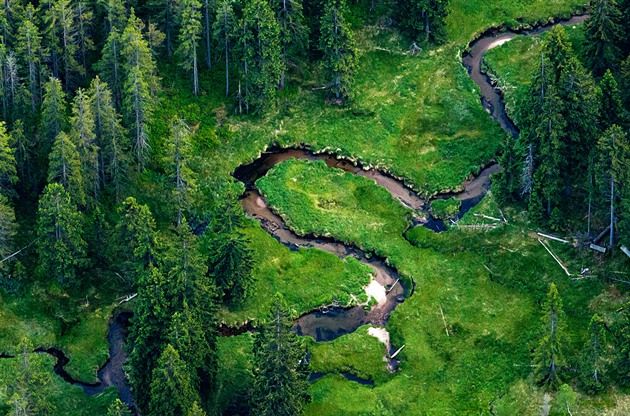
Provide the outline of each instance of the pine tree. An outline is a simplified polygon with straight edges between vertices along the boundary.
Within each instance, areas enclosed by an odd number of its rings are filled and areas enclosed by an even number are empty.
[[[226,80],[225,89],[227,98],[229,95],[229,62],[232,45],[237,36],[237,24],[236,19],[230,0],[224,0],[220,5],[217,11],[216,19],[213,26],[214,33],[214,37],[221,42],[223,48],[223,52],[225,56],[225,72]]]
[[[248,84],[247,101],[253,105],[258,112],[271,107],[275,104],[275,97],[278,85],[283,68],[279,36],[280,29],[270,5],[266,0],[251,0],[246,3],[243,11],[242,36],[241,42],[244,46],[241,51],[243,64],[247,67],[244,72]]]
[[[605,323],[599,315],[595,314],[590,321],[588,329],[588,338],[583,349],[582,380],[590,394],[601,392],[604,388],[604,383],[606,378],[607,364],[608,361],[607,352],[608,347]]]
[[[541,320],[543,325],[543,335],[534,354],[535,374],[537,381],[542,385],[551,390],[556,390],[561,384],[561,380],[559,374],[564,368],[566,364],[563,355],[563,350],[565,342],[564,335],[564,314],[562,308],[562,303],[556,287],[554,283],[552,283],[546,299],[543,305],[543,315]]]
[[[125,181],[125,175],[128,165],[125,151],[129,146],[126,139],[120,116],[115,109],[111,91],[108,89],[108,85],[97,76],[92,81],[89,92],[91,99],[91,109],[95,122],[94,130],[96,137],[95,143],[98,149],[98,161],[100,169],[99,180],[102,186],[111,185],[116,201],[121,197]]]
[[[594,0],[589,7],[589,12],[590,16],[585,23],[585,34],[587,41],[585,45],[585,55],[591,68],[596,75],[602,75],[606,70],[611,68],[618,61],[620,53],[619,46],[623,38],[623,29],[621,25],[621,14],[615,0]]]
[[[120,219],[116,226],[116,241],[120,242],[117,246],[121,250],[117,253],[117,257],[124,273],[134,276],[133,280],[143,272],[157,265],[157,254],[156,225],[149,208],[145,205],[138,204],[135,198],[129,197],[123,201],[119,211]]]
[[[138,294],[133,316],[131,330],[129,335],[130,351],[128,359],[128,372],[130,385],[134,394],[135,401],[139,409],[144,413],[149,409],[149,403],[153,396],[149,394],[152,382],[153,371],[166,344],[166,335],[164,327],[168,327],[172,313],[169,309],[167,294],[168,290],[168,283],[157,267],[152,266],[142,272],[138,284]]]
[[[281,297],[276,295],[271,309],[269,318],[255,336],[254,351],[254,391],[253,396],[254,414],[262,416],[290,416],[302,414],[303,406],[309,401],[308,388],[308,369],[305,363],[306,352],[297,335],[292,329],[293,323]]]
[[[45,83],[42,108],[41,113],[41,122],[42,124],[41,131],[46,143],[45,148],[50,146],[61,131],[66,129],[67,125],[67,113],[65,95],[62,89],[61,82],[56,78],[52,77]]]
[[[40,52],[42,49],[42,40],[40,32],[35,20],[36,16],[36,11],[31,3],[26,6],[25,15],[17,31],[16,44],[16,53],[20,61],[24,63],[26,72],[24,77],[27,89],[29,93],[31,105],[31,114],[35,115],[41,101],[39,92],[40,86]]]
[[[326,0],[320,26],[321,33],[320,42],[320,49],[323,53],[323,65],[326,71],[326,75],[329,80],[329,92],[338,100],[345,100],[351,98],[355,71],[357,66],[357,52],[354,38],[350,29],[344,18],[346,8],[344,0]]]
[[[118,397],[112,404],[108,407],[107,416],[133,416],[128,406],[121,401]]]
[[[72,115],[70,120],[71,128],[71,139],[75,144],[80,157],[83,173],[85,195],[95,199],[99,196],[100,190],[98,148],[96,144],[95,123],[94,115],[92,112],[92,99],[87,95],[83,89],[78,89],[72,104]]]
[[[597,152],[598,157],[597,172],[597,176],[599,185],[610,204],[610,222],[609,247],[614,247],[614,236],[616,208],[619,200],[619,189],[623,187],[626,183],[625,181],[628,177],[628,168],[630,161],[630,144],[628,141],[628,135],[618,126],[614,125],[603,133],[599,140]]]
[[[443,40],[446,36],[446,31],[445,20],[448,14],[448,0],[403,0],[398,3],[398,15],[402,26],[412,37],[416,39],[423,33],[426,42],[438,42]]]
[[[188,413],[193,404],[200,401],[198,394],[193,388],[187,363],[180,359],[179,353],[169,343],[162,353],[152,374],[152,380],[150,388],[150,398],[148,415],[153,416],[176,415],[183,415]]]
[[[156,98],[153,93],[157,88],[156,67],[150,51],[148,43],[144,38],[142,34],[143,23],[134,15],[133,9],[122,37],[125,79],[124,84],[124,98],[123,102],[124,118],[130,127],[130,134],[133,140],[133,148],[136,154],[136,161],[139,171],[143,170],[147,160],[149,148],[148,137],[148,125]]]
[[[72,201],[79,206],[84,206],[86,202],[83,171],[80,156],[74,143],[65,132],[60,132],[55,141],[49,157],[48,182],[51,183],[55,182],[61,184],[71,197]]]
[[[86,245],[82,235],[82,216],[77,210],[68,193],[60,184],[52,183],[47,186],[39,201],[37,227],[38,238],[37,243],[37,251],[39,255],[39,267],[42,275],[56,280],[63,285],[72,285],[77,283],[76,270],[85,265]]]
[[[601,110],[600,123],[603,127],[604,130],[610,127],[614,124],[622,126],[623,116],[623,108],[621,100],[621,94],[617,82],[611,72],[607,70],[600,82],[601,96]]]
[[[180,27],[179,36],[179,44],[177,52],[181,59],[180,65],[186,72],[192,72],[193,78],[193,93],[196,97],[199,93],[198,56],[198,45],[202,35],[201,8],[201,3],[197,0],[179,0],[179,23]]]
[[[14,188],[15,185],[18,181],[15,156],[15,151],[11,146],[11,138],[6,128],[6,123],[0,120],[0,194],[10,197],[16,196]]]
[[[280,40],[282,51],[283,68],[281,74],[279,85],[280,90],[284,88],[285,80],[285,73],[288,68],[297,66],[296,56],[304,52],[308,45],[308,30],[304,23],[302,5],[299,0],[274,0],[273,4],[277,22],[280,28]]]

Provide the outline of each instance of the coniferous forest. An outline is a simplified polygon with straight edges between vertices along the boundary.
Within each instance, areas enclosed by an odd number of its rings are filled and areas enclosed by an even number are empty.
[[[0,5],[0,415],[290,416],[301,415],[621,415],[630,413],[630,0],[611,0],[251,0],[3,0]]]

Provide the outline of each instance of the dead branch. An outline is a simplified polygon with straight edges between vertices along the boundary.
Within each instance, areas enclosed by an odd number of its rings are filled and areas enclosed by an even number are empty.
[[[556,241],[567,244],[571,243],[567,240],[566,240],[550,235],[538,232],[537,234],[540,236]]]
[[[440,304],[440,311],[443,322],[445,329],[447,337],[448,336],[450,336],[448,329],[448,328],[443,311],[443,310]]]

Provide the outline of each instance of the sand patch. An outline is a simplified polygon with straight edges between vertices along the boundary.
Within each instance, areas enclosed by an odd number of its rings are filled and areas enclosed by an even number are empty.
[[[371,297],[377,301],[379,305],[386,303],[387,299],[385,287],[375,280],[371,280],[369,284],[365,289],[368,299]]]

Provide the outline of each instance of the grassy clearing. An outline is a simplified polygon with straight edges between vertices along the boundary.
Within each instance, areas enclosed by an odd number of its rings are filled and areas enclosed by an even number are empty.
[[[403,274],[413,277],[416,283],[416,293],[392,313],[388,326],[394,345],[405,345],[400,370],[392,379],[371,389],[352,385],[349,381],[329,376],[314,384],[313,389],[322,400],[310,404],[308,414],[317,414],[325,409],[328,414],[359,414],[373,410],[367,406],[377,397],[383,407],[399,414],[475,414],[488,410],[488,404],[515,382],[527,377],[530,372],[530,350],[536,346],[539,328],[539,301],[543,299],[551,281],[555,282],[564,298],[571,331],[567,356],[576,360],[584,341],[584,333],[594,309],[601,308],[590,302],[604,289],[598,279],[572,281],[538,242],[528,223],[513,210],[506,211],[510,223],[490,231],[484,231],[455,228],[446,233],[436,234],[422,227],[414,228],[402,236],[408,223],[406,210],[382,189],[371,181],[306,161],[289,161],[275,167],[259,184],[269,201],[295,229],[304,233],[325,234],[380,254]],[[566,245],[549,243],[552,249],[574,273],[589,260],[588,255]],[[490,200],[473,209],[462,221],[471,221],[475,212],[497,217],[496,204]],[[359,403],[335,401],[336,393],[345,389],[361,390]],[[367,213],[365,206],[379,200],[381,210]],[[343,360],[337,364],[340,369],[348,368],[349,364]],[[583,306],[589,304],[593,306],[593,311]]]
[[[253,338],[251,334],[246,333],[241,335],[229,337],[219,337],[217,341],[217,355],[219,365],[217,371],[217,384],[216,403],[214,407],[219,414],[240,414],[240,411],[246,410],[247,403],[251,394],[252,382]]]
[[[51,376],[51,382],[44,387],[44,391],[38,391],[37,394],[43,395],[54,405],[55,409],[51,414],[60,415],[85,416],[102,415],[106,414],[108,406],[112,403],[117,396],[115,388],[109,389],[97,396],[91,397],[85,395],[80,387],[67,383],[53,372],[54,359],[46,354],[33,354],[30,358],[49,369]],[[8,359],[0,359],[0,405],[0,413],[5,414],[9,412],[8,402],[13,394],[13,385],[18,368],[20,359],[16,358]]]
[[[544,0],[496,0],[492,1],[476,0],[452,0],[451,5],[451,10],[447,20],[447,28],[450,40],[460,43],[466,42],[476,35],[491,27],[498,27],[504,25],[510,28],[518,28],[524,26],[531,26],[541,23],[545,23],[553,19],[570,17],[571,13],[583,11],[588,2],[581,0],[548,1]]]
[[[369,325],[358,328],[355,332],[341,337],[331,342],[314,343],[308,348],[311,355],[310,367],[313,371],[321,373],[340,373],[347,372],[360,378],[373,381],[377,384],[382,384],[391,379],[393,375],[387,370],[386,363],[383,359],[387,353],[385,345],[374,337],[368,334]]]
[[[448,199],[440,199],[434,200],[431,204],[430,210],[432,215],[437,219],[446,219],[451,218],[457,215],[460,209],[461,205],[461,201],[456,198],[452,197]]]
[[[269,310],[275,293],[280,292],[296,317],[325,304],[329,304],[336,300],[345,305],[350,303],[352,294],[361,300],[366,300],[364,288],[369,282],[373,271],[370,267],[362,264],[353,258],[342,260],[334,255],[315,249],[303,249],[293,252],[281,245],[252,221],[251,225],[246,231],[251,240],[256,265],[254,271],[257,281],[253,294],[236,308],[221,310],[220,319],[229,326],[238,326],[249,321],[256,322],[261,314]]]

